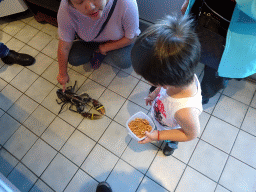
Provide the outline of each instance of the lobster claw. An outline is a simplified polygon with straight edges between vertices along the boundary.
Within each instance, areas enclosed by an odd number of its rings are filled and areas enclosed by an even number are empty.
[[[98,101],[94,99],[90,100],[92,101],[93,108],[98,111],[101,115],[105,115],[105,107]]]
[[[102,118],[102,115],[93,114],[88,112],[84,112],[80,114],[86,118],[93,120],[94,120]]]

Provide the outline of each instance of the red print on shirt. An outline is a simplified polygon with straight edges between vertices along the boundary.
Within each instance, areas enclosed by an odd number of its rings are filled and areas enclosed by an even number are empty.
[[[154,115],[156,120],[163,126],[168,126],[164,124],[162,120],[162,116],[164,116],[166,119],[166,112],[164,108],[164,106],[161,100],[159,100],[160,94],[159,94],[156,99],[154,106]]]

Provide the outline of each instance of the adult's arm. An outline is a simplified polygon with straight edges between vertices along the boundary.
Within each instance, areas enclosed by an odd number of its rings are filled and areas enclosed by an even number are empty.
[[[58,47],[58,52],[57,57],[58,55],[59,72],[57,79],[59,83],[63,86],[63,91],[65,91],[65,86],[66,84],[69,80],[68,71],[67,73],[68,58],[71,47],[73,42],[66,42],[62,40],[59,40]]]
[[[132,39],[126,38],[128,37],[124,37],[119,40],[115,41],[109,41],[104,44],[103,44],[99,46],[99,50],[101,53],[102,54],[106,55],[107,52],[118,49],[125,47],[131,44],[136,38],[136,37]]]

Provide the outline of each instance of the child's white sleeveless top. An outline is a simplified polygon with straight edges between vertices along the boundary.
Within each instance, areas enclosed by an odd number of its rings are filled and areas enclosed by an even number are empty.
[[[162,88],[161,88],[160,92],[154,101],[153,100],[151,111],[151,115],[156,126],[158,130],[165,130],[176,129],[180,128],[180,126],[176,121],[174,117],[175,117],[175,113],[179,110],[183,108],[188,108],[192,107],[197,108],[200,112],[200,114],[203,110],[202,105],[202,100],[200,83],[197,77],[195,73],[195,79],[197,88],[197,92],[193,97],[179,98],[173,98],[168,95],[167,96],[166,89]]]

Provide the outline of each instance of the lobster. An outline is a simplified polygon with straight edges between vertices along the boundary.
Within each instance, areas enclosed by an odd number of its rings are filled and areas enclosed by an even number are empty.
[[[56,98],[57,103],[60,105],[62,104],[61,108],[58,114],[60,114],[66,105],[70,103],[69,110],[80,114],[86,118],[88,118],[92,120],[101,118],[104,114],[105,116],[105,109],[103,105],[98,101],[94,99],[93,99],[86,93],[84,93],[80,95],[76,94],[74,90],[75,90],[76,85],[77,81],[75,81],[75,83],[73,87],[71,86],[67,87],[64,93],[62,89],[58,89],[56,92],[57,96],[61,101],[60,103]],[[97,114],[86,112],[84,110],[86,106],[92,107],[92,108],[96,110],[99,114]],[[74,105],[76,108],[76,110],[71,109]]]

